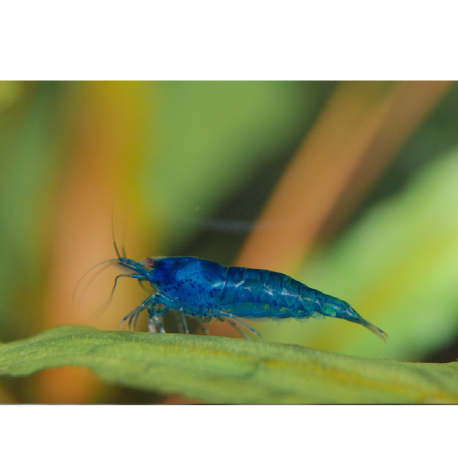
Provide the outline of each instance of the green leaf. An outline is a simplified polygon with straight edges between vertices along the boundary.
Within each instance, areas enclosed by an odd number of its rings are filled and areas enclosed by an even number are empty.
[[[0,375],[25,376],[42,369],[70,365],[82,366],[90,369],[108,382],[146,390],[155,390],[165,393],[178,393],[210,403],[445,403],[458,403],[458,363],[439,364],[409,363],[358,358],[291,345],[271,344],[231,338],[173,334],[152,334],[136,332],[102,331],[87,327],[67,326],[49,330],[29,339],[0,345]]]

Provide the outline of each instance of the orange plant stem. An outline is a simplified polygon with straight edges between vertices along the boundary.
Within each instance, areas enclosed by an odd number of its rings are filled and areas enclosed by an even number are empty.
[[[448,87],[447,83],[342,82],[336,89],[309,133],[304,139],[263,211],[257,225],[248,238],[237,260],[236,265],[276,270],[291,274],[309,251],[326,220],[333,211],[342,193],[353,184],[354,174],[367,154],[379,158],[378,170],[384,166],[402,142],[412,131]],[[369,185],[371,180],[365,180],[365,184],[358,189],[361,194]],[[398,112],[412,115],[402,122]]]

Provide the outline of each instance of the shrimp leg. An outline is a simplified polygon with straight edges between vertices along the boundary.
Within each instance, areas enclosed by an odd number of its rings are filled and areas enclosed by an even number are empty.
[[[196,318],[198,319],[196,319],[204,335],[208,335],[208,331],[207,330],[203,323],[203,320]]]
[[[227,319],[226,321],[232,325],[245,339],[250,340],[251,340],[247,334],[241,329],[241,327],[237,325],[234,321]]]
[[[154,295],[150,296],[150,305],[148,306],[149,320],[149,328],[150,332],[157,332],[158,328],[160,333],[165,333],[162,322],[162,317],[165,313],[171,309],[175,310],[181,315],[183,328],[184,327],[185,334],[189,334],[189,330],[187,324],[184,312],[184,309],[177,299],[174,301],[159,293],[157,291]],[[164,306],[162,308],[156,307],[160,305]]]
[[[184,327],[186,335],[187,334],[189,334],[189,331],[186,320],[183,310],[183,307],[180,307],[179,313],[180,313]]]
[[[158,309],[153,302],[147,307],[149,317],[148,328],[150,333],[155,333],[159,331],[161,333],[165,333],[163,326],[162,317],[169,309],[166,307],[162,309]]]
[[[144,302],[137,307],[131,312],[122,319],[119,326],[121,328],[124,322],[128,320],[128,330],[134,330],[138,319],[139,314],[146,309],[148,310],[149,318],[149,328],[150,332],[157,332],[158,328],[160,332],[164,332],[162,326],[162,319],[158,318],[168,311],[167,306],[160,310],[156,309],[156,305],[161,304],[160,300],[157,293],[155,293],[147,298]]]
[[[131,324],[134,323],[134,329],[138,318],[138,316],[148,305],[151,299],[151,297],[149,297],[140,305],[122,319],[119,326],[121,328],[125,321],[128,320],[128,331],[131,327]]]
[[[233,326],[246,338],[248,337],[246,335],[243,331],[242,333],[240,329],[235,323],[231,322],[234,321],[251,331],[261,342],[263,340],[262,339],[258,331],[247,324],[233,315],[229,313],[223,312],[217,312],[214,316],[218,319],[222,318],[222,321],[227,321]]]

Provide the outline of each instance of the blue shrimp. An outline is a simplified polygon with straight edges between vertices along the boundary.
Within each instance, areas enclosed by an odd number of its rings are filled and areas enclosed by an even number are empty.
[[[116,276],[113,293],[119,276],[137,279],[140,283],[147,280],[155,291],[121,321],[120,326],[128,320],[128,328],[135,329],[139,314],[146,309],[149,317],[148,326],[150,332],[165,332],[162,318],[167,311],[174,310],[181,315],[184,331],[189,334],[186,316],[195,318],[206,335],[205,323],[214,318],[220,321],[228,321],[245,338],[249,338],[241,327],[248,329],[261,340],[260,333],[240,319],[250,319],[321,318],[325,316],[339,318],[362,325],[386,342],[387,334],[360,316],[347,302],[313,289],[284,274],[266,270],[236,267],[227,267],[211,261],[193,257],[148,257],[141,263],[121,256],[115,244],[118,258],[106,261],[126,268],[130,272]]]

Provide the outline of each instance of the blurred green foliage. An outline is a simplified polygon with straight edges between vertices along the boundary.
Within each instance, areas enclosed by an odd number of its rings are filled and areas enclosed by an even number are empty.
[[[162,226],[161,241],[173,250],[173,246],[189,238],[209,225],[208,219],[228,200],[247,184],[260,169],[264,170],[278,158],[288,159],[292,154],[332,89],[336,83],[286,82],[162,82],[153,88],[156,92],[153,117],[157,118],[156,129],[150,132],[149,144],[155,147],[155,154],[149,155],[141,172],[143,205],[150,218],[150,224]],[[211,227],[222,234],[230,221],[222,220]],[[276,179],[280,176],[281,170],[276,169]],[[253,213],[247,221],[254,223]],[[243,207],[251,204],[242,202]],[[248,232],[246,226],[241,229]],[[244,195],[248,201],[251,197]]]
[[[0,102],[0,249],[2,260],[0,264],[0,295],[2,299],[0,310],[0,337],[5,340],[22,334],[21,329],[28,329],[27,320],[37,319],[36,308],[20,307],[21,302],[37,301],[47,274],[49,246],[51,242],[46,236],[46,229],[50,222],[53,206],[57,205],[57,196],[65,171],[65,156],[62,143],[65,139],[67,118],[71,115],[71,92],[59,83],[49,84],[2,82]],[[62,105],[65,99],[66,110]],[[24,316],[24,312],[31,315]]]

